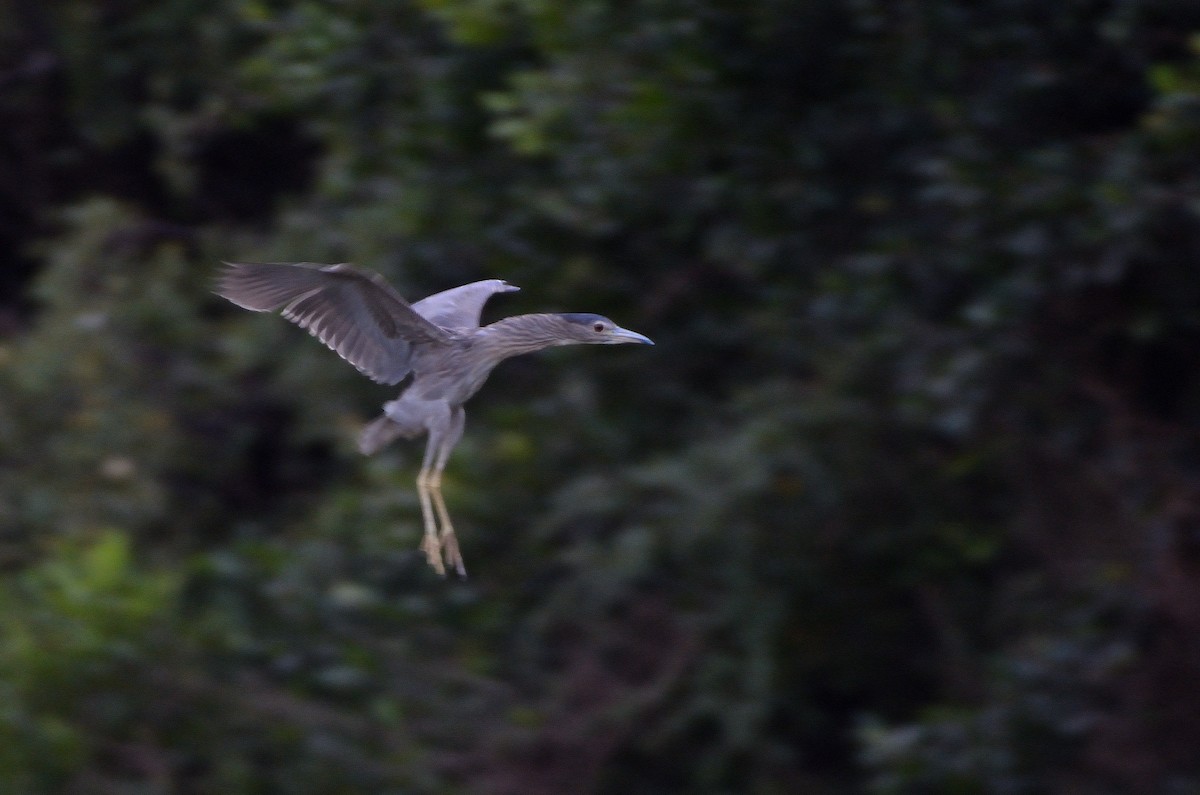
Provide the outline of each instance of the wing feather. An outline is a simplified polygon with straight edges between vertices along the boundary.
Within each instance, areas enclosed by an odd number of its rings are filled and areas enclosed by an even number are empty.
[[[377,381],[390,384],[397,383],[410,373],[413,346],[417,344],[448,344],[451,338],[446,331],[417,312],[378,274],[346,265],[318,266],[307,263],[226,263],[227,268],[218,279],[215,292],[238,305],[253,311],[281,311],[283,317],[305,329],[365,374]]]
[[[496,293],[516,291],[520,289],[500,279],[488,279],[464,285],[434,294],[412,304],[412,309],[432,323],[444,328],[466,329],[479,327],[482,308],[490,297]]]

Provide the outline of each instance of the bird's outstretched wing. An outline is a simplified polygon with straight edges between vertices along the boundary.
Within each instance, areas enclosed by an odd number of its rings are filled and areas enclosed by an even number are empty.
[[[431,322],[443,328],[456,329],[469,329],[479,327],[482,308],[489,298],[497,293],[518,291],[519,288],[499,279],[489,279],[471,283],[434,294],[412,304],[412,309]]]
[[[282,310],[282,316],[304,328],[373,380],[387,384],[396,384],[409,373],[413,345],[419,343],[447,344],[450,338],[446,331],[420,315],[377,273],[343,264],[323,266],[306,263],[224,263],[227,267],[218,278],[215,292],[241,307],[260,312]]]

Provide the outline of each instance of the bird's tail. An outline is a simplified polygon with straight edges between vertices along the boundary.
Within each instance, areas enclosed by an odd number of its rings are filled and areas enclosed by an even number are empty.
[[[365,455],[374,454],[387,445],[398,438],[412,436],[404,426],[393,421],[385,414],[375,419],[364,428],[359,438],[359,451]]]

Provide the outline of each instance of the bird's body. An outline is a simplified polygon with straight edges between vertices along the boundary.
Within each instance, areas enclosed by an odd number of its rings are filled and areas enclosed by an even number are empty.
[[[449,455],[462,436],[465,420],[463,404],[479,391],[494,368],[504,359],[558,345],[581,344],[652,343],[647,337],[621,328],[600,315],[581,313],[518,315],[481,327],[479,321],[483,305],[494,294],[519,289],[498,279],[476,282],[439,293],[410,305],[376,273],[343,265],[227,263],[215,291],[239,306],[255,311],[282,311],[283,316],[303,327],[368,376],[381,383],[394,384],[412,376],[398,398],[384,404],[384,414],[364,428],[358,447],[365,454],[373,453],[397,438],[415,438],[428,433],[425,456],[417,481],[425,529],[422,546],[432,567],[442,574],[447,562],[462,575],[466,575],[451,522],[441,495],[440,480]]]

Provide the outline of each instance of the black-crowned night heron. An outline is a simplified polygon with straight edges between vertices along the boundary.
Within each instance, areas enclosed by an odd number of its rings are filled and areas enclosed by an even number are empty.
[[[499,279],[483,280],[437,293],[411,305],[377,273],[347,265],[226,263],[215,292],[239,306],[254,311],[276,311],[308,331],[373,380],[391,385],[413,376],[398,398],[383,404],[384,414],[365,427],[358,445],[364,454],[372,454],[393,440],[429,434],[423,462],[416,480],[425,528],[421,547],[434,570],[443,575],[447,564],[465,577],[465,569],[441,489],[441,475],[451,452],[461,438],[465,419],[463,404],[479,390],[495,366],[507,358],[553,346],[573,344],[653,343],[646,336],[620,327],[602,315],[584,313],[530,314],[509,317],[481,328],[481,308],[492,295],[519,289]]]

